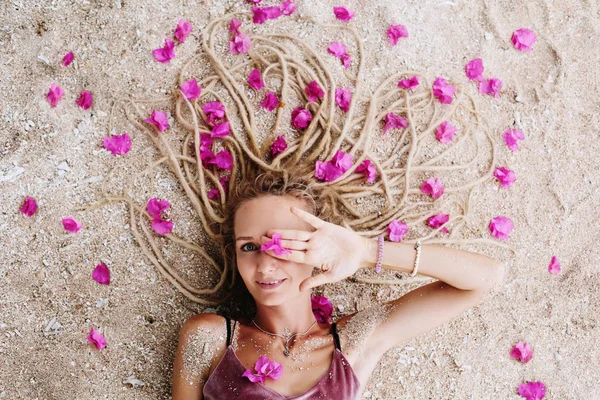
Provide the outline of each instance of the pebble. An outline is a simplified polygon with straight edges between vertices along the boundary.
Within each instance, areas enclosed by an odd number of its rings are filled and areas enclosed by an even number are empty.
[[[489,41],[493,39],[493,34],[490,32],[485,32],[484,34],[484,38]]]

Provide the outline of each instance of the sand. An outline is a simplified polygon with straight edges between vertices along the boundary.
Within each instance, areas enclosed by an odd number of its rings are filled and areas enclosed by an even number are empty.
[[[205,309],[185,299],[153,268],[131,236],[127,206],[117,203],[85,213],[75,209],[101,199],[100,185],[114,166],[116,177],[137,171],[156,154],[149,143],[120,117],[119,132],[125,129],[133,136],[133,148],[126,159],[117,159],[101,148],[114,100],[126,95],[155,96],[172,91],[180,68],[198,50],[198,34],[209,20],[229,10],[249,10],[244,1],[177,2],[118,0],[85,2],[10,0],[0,5],[0,91],[0,189],[2,193],[0,294],[0,399],[169,399],[171,368],[180,327],[187,317]],[[596,343],[600,333],[598,223],[600,207],[596,196],[600,180],[598,36],[600,29],[600,11],[595,1],[551,1],[501,2],[437,1],[349,1],[345,4],[358,13],[354,21],[363,37],[367,53],[365,85],[372,90],[391,72],[413,68],[432,79],[439,75],[465,83],[498,138],[506,128],[521,128],[527,137],[515,154],[501,143],[498,161],[516,172],[517,182],[507,191],[491,180],[478,189],[474,200],[475,224],[480,226],[497,214],[509,216],[516,225],[509,241],[516,253],[491,246],[470,248],[507,262],[507,277],[494,296],[445,325],[385,354],[364,390],[363,399],[520,399],[515,390],[520,382],[537,379],[547,384],[547,399],[579,399],[600,397],[600,352]],[[395,298],[418,285],[393,287],[343,283],[319,288],[334,304],[334,318]],[[500,98],[479,95],[464,77],[464,64],[476,56],[483,59],[487,74],[504,80]],[[163,66],[152,59],[151,50],[160,46],[182,16],[194,24],[193,36],[176,49],[177,58]],[[183,222],[192,210],[177,204],[179,189],[168,171],[156,174],[155,187],[175,204],[171,216]],[[331,9],[338,1],[301,1],[297,12],[321,21],[333,20]],[[517,52],[510,43],[512,31],[524,27],[534,30],[539,39],[531,53]],[[406,25],[411,36],[392,49],[386,44],[385,30],[391,22]],[[520,339],[532,345],[534,358],[525,365],[508,357],[511,347]],[[89,277],[95,265],[104,261],[113,273],[110,286],[99,285]],[[60,84],[67,93],[57,108],[50,108],[44,97],[52,81]],[[106,335],[108,347],[99,352],[85,339],[92,326]],[[40,208],[35,216],[27,219],[17,211],[25,196],[35,197]],[[65,233],[59,220],[73,214],[85,227],[76,235]],[[82,89],[92,91],[96,103],[85,112],[73,104]],[[562,273],[549,275],[547,267],[553,254],[560,258]],[[75,62],[68,68],[59,67],[63,54],[75,51]],[[138,187],[141,200],[155,188]],[[271,25],[286,30],[284,18]],[[193,262],[184,254],[179,263]],[[191,279],[203,275],[190,272]]]

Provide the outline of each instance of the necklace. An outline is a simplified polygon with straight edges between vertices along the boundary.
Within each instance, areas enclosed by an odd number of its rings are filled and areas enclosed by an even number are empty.
[[[294,337],[300,335],[304,335],[309,331],[313,328],[312,327],[317,323],[316,319],[315,321],[308,330],[301,334],[300,333],[292,334],[291,333],[287,328],[284,328],[284,335],[268,332],[259,327],[254,320],[253,318],[252,320],[253,324],[260,330],[263,332],[272,336],[276,336],[281,337],[285,340],[286,340],[285,349],[282,353],[286,356],[289,356],[290,354],[288,343]]]

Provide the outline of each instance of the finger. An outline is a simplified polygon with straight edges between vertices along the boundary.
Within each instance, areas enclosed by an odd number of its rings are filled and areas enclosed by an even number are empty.
[[[267,235],[272,237],[273,234],[277,233],[282,235],[282,239],[302,241],[308,241],[311,237],[313,233],[306,231],[302,230],[282,229],[270,229],[266,232]]]
[[[303,220],[308,223],[315,228],[318,229],[326,223],[322,220],[310,213],[297,207],[292,206],[291,208],[291,212],[295,215]]]
[[[307,254],[303,251],[293,250],[289,250],[292,252],[291,253],[276,255],[273,250],[265,250],[266,253],[276,258],[278,258],[284,260],[290,261],[301,264],[304,264],[305,258],[305,254]]]
[[[327,273],[321,273],[310,277],[306,279],[301,283],[299,287],[300,291],[309,291],[313,288],[324,284],[332,282]]]
[[[308,242],[295,240],[285,240],[281,239],[280,242],[281,246],[286,249],[304,251],[308,249]],[[261,244],[265,244],[270,241],[273,240],[267,236],[262,236],[261,239]]]

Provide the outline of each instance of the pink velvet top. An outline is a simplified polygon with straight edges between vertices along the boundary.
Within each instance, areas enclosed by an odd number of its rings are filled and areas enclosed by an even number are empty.
[[[320,399],[359,400],[360,383],[350,364],[341,351],[335,323],[331,325],[336,346],[334,350],[333,359],[329,369],[314,386],[305,392],[291,397],[280,394],[274,390],[259,383],[254,383],[242,376],[246,369],[234,352],[230,342],[230,320],[227,318],[227,351],[205,384],[203,390],[204,400],[224,400],[233,399],[256,400],[299,400]]]

